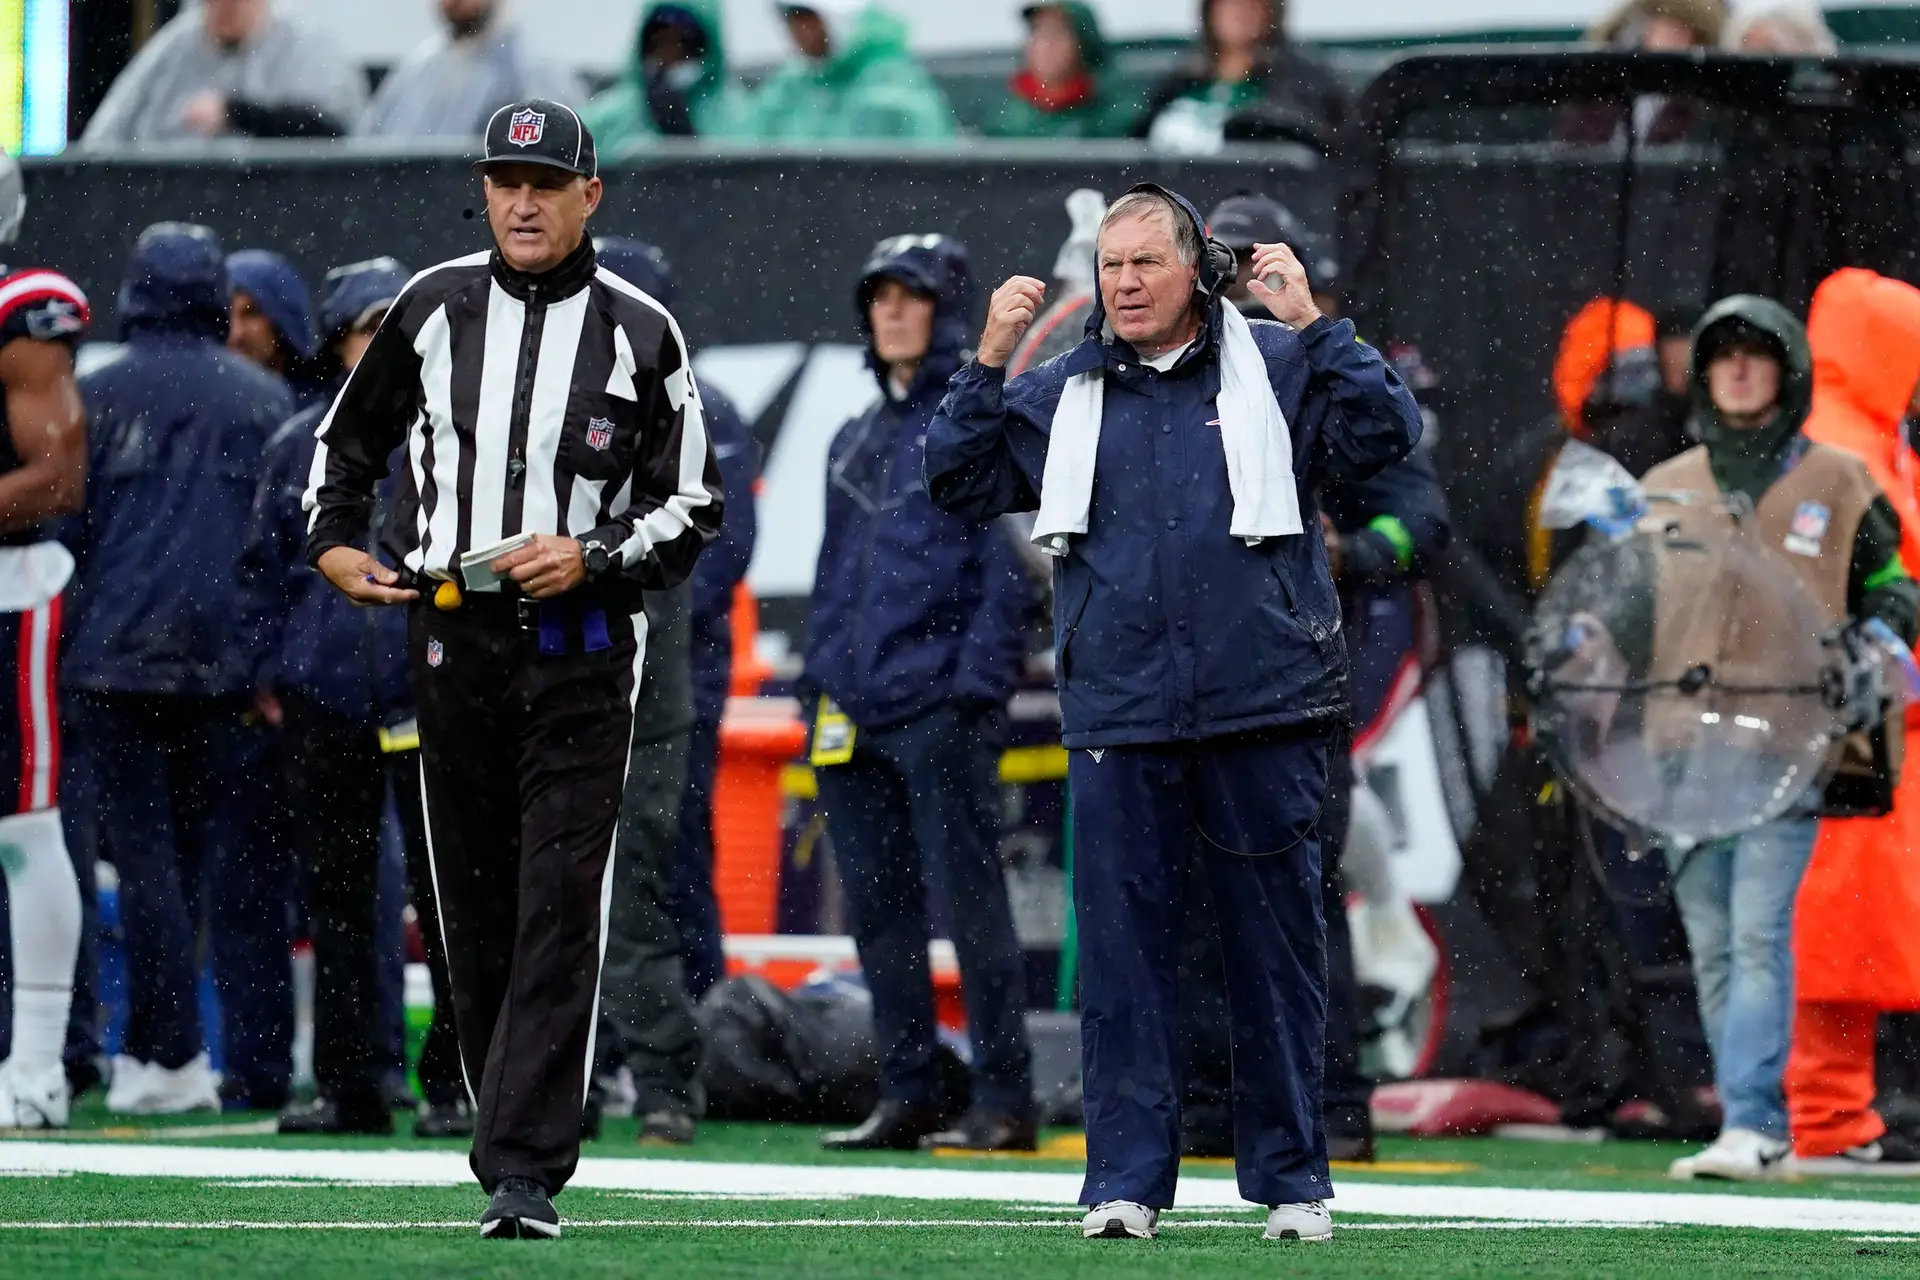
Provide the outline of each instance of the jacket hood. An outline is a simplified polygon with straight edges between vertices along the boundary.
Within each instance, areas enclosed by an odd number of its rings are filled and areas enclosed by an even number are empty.
[[[940,235],[910,236],[894,237],[876,244],[861,272],[855,297],[860,331],[868,346],[868,363],[885,387],[887,371],[873,352],[868,307],[882,280],[893,279],[934,300],[935,314],[931,344],[916,376],[916,391],[934,376],[942,386],[963,361],[962,354],[971,341],[973,293],[970,258],[964,244]]]
[[[139,237],[116,301],[123,336],[138,328],[223,335],[229,320],[228,276],[219,240],[210,228],[189,223],[165,222],[149,226]]]
[[[1097,75],[1105,70],[1110,59],[1110,50],[1093,7],[1078,0],[1045,0],[1024,6],[1021,12],[1023,19],[1030,23],[1036,13],[1043,10],[1057,11],[1066,18],[1077,40],[1082,68],[1088,75]]]
[[[1602,380],[1616,364],[1641,363],[1621,359],[1629,353],[1647,352],[1647,365],[1652,368],[1656,328],[1653,316],[1643,308],[1625,300],[1595,298],[1575,313],[1564,329],[1552,373],[1552,383],[1561,422],[1568,432],[1577,436],[1585,434],[1585,407]]]
[[[1813,359],[1806,329],[1787,309],[1770,299],[1747,294],[1731,296],[1713,305],[1694,327],[1691,363],[1691,410],[1700,435],[1712,450],[1716,442],[1730,436],[1751,434],[1726,427],[1707,392],[1706,363],[1702,358],[1720,336],[1714,332],[1733,325],[1756,333],[1779,349],[1783,364],[1779,401],[1781,412],[1772,427],[1762,429],[1770,435],[1787,436],[1798,432],[1811,410],[1814,385]]]
[[[849,80],[874,62],[908,56],[908,36],[905,21],[867,0],[808,0],[803,4],[792,6],[809,9],[821,18],[829,33],[829,47],[823,70],[833,80]]]
[[[724,88],[727,70],[723,17],[719,0],[650,0],[642,8],[628,65],[627,78],[632,85],[644,91],[647,80],[644,53],[650,37],[659,25],[679,24],[704,42],[705,51],[698,80],[683,91],[691,99],[702,99]]]
[[[291,263],[281,255],[265,250],[243,250],[230,255],[226,261],[229,292],[241,291],[248,294],[273,325],[283,345],[301,360],[313,358],[316,347],[312,324],[312,305],[308,289]]]
[[[595,254],[600,265],[647,294],[666,307],[671,308],[678,291],[670,262],[658,247],[635,239],[619,236],[602,236],[594,239]]]
[[[410,278],[407,268],[392,257],[383,257],[336,268],[328,273],[323,284],[320,306],[320,339],[322,346],[329,348],[347,333],[365,323],[377,311],[390,307],[399,296]]]
[[[1202,244],[1201,262],[1196,297],[1204,299],[1205,324],[1199,337],[1204,346],[1211,346],[1220,331],[1219,309],[1224,295],[1223,284],[1230,283],[1231,277],[1221,280],[1221,270],[1237,271],[1237,259],[1230,269],[1224,261],[1217,263],[1212,261],[1208,248],[1215,243],[1210,240],[1207,223],[1194,203],[1179,193],[1152,183],[1134,185],[1125,195],[1148,190],[1171,199],[1198,231]],[[1086,339],[1105,344],[1111,340],[1104,308],[1104,295],[1096,283],[1084,331]],[[1222,254],[1231,259],[1232,251],[1221,245]]]
[[[1813,352],[1813,394],[1822,403],[1830,398],[1847,403],[1890,437],[1897,437],[1920,376],[1920,288],[1863,269],[1849,268],[1836,272],[1817,288],[1812,302],[1807,329]]]

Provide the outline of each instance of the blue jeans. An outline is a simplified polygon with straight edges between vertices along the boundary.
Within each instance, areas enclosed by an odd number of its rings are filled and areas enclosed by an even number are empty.
[[[1782,1079],[1789,1048],[1793,1009],[1791,936],[1794,899],[1813,850],[1818,823],[1808,818],[1775,821],[1737,837],[1702,846],[1674,859],[1673,886],[1692,956],[1702,1020],[1712,1054],[1716,1084],[1724,1110],[1724,1127],[1749,1129],[1780,1140],[1789,1136]]]

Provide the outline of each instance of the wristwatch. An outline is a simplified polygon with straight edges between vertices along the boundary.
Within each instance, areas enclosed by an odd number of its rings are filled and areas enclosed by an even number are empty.
[[[586,575],[589,580],[595,580],[603,576],[611,566],[611,553],[603,543],[595,539],[582,542],[583,558]]]

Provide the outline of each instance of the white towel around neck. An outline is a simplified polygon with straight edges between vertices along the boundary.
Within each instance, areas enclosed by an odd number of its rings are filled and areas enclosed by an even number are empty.
[[[1253,546],[1270,537],[1299,535],[1303,527],[1294,475],[1290,430],[1268,380],[1265,362],[1245,317],[1230,306],[1222,307],[1221,386],[1216,403],[1233,507],[1230,534]],[[1031,539],[1041,550],[1058,557],[1067,554],[1070,538],[1087,532],[1104,401],[1102,368],[1068,378],[1052,420],[1039,509]]]

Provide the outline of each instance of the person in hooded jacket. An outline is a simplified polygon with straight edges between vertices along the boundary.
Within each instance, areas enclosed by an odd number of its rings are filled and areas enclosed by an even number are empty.
[[[1737,294],[1712,306],[1696,325],[1692,363],[1695,424],[1703,444],[1651,470],[1643,480],[1649,492],[1694,494],[1697,502],[1669,521],[1738,493],[1752,502],[1754,535],[1779,547],[1774,554],[1838,622],[1879,618],[1909,642],[1920,619],[1920,592],[1902,559],[1903,521],[1865,463],[1849,452],[1813,441],[1803,432],[1814,393],[1813,361],[1805,330],[1789,312],[1769,299]],[[1672,1177],[1763,1180],[1783,1174],[1790,1151],[1784,1082],[1793,1012],[1792,924],[1796,892],[1815,849],[1817,795],[1798,809],[1743,835],[1668,854],[1674,895],[1685,926],[1724,1119],[1720,1136],[1702,1152],[1673,1162]],[[1685,602],[1658,600],[1647,631],[1654,639],[1650,678],[1658,678],[1662,611],[1687,608]]]
[[[130,1013],[107,1100],[110,1111],[148,1113],[238,1107],[277,1109],[286,1103],[291,1067],[292,1012],[288,938],[289,866],[263,778],[277,767],[251,702],[256,655],[245,627],[237,564],[266,439],[294,410],[284,383],[224,348],[228,324],[227,271],[218,241],[206,227],[162,222],[140,234],[118,301],[124,344],[77,380],[92,423],[86,509],[71,539],[78,567],[63,682],[98,776],[102,838],[116,865],[126,941]],[[194,958],[205,901],[215,978],[222,1004],[223,1074],[217,1089],[203,1041]]]
[[[318,349],[313,332],[311,294],[295,267],[284,257],[268,250],[243,250],[229,255],[227,265],[231,308],[227,346],[285,381],[301,411],[329,399],[337,388],[325,359],[315,361]]]
[[[881,399],[840,431],[829,452],[824,529],[807,629],[801,704],[813,723],[810,753],[873,1007],[882,1060],[880,1101],[865,1123],[822,1140],[829,1149],[910,1149],[921,1144],[1031,1150],[1036,1138],[1026,1034],[1024,969],[998,856],[997,788],[1004,710],[1025,658],[1025,616],[1032,597],[1015,548],[1003,533],[943,512],[930,501],[921,475],[926,435],[949,378],[964,360],[972,298],[971,267],[963,245],[942,236],[903,236],[877,244],[861,274],[855,295]],[[954,1129],[942,1133],[925,885],[936,877],[947,886],[973,1053],[971,1108]]]
[[[418,799],[418,754],[403,747],[398,730],[411,716],[403,624],[392,612],[358,609],[305,564],[306,517],[301,506],[329,397],[288,420],[267,442],[240,562],[249,624],[260,660],[254,679],[256,707],[282,734],[292,846],[300,872],[316,964],[314,1022],[316,1100],[283,1111],[280,1132],[385,1134],[393,1131],[377,1045],[377,874],[380,827],[390,780],[401,822],[408,894],[415,905],[435,996],[434,1013],[418,1066],[425,1107],[415,1125],[417,1137],[456,1136],[472,1132],[472,1115],[460,1069],[444,957]],[[327,276],[321,302],[321,355],[335,361],[332,390],[337,392],[408,279],[407,269],[389,257],[339,267]]]
[[[612,882],[594,1089],[588,1103],[587,1131],[594,1132],[603,1103],[601,1081],[625,1065],[635,1086],[636,1139],[642,1143],[684,1145],[692,1141],[706,1101],[700,1074],[703,1045],[693,1006],[725,970],[711,880],[711,801],[730,642],[720,656],[719,698],[713,698],[714,631],[727,631],[732,588],[745,573],[743,542],[750,548],[753,531],[753,445],[749,429],[723,394],[702,385],[703,416],[730,504],[719,537],[703,552],[689,581],[668,591],[647,593],[648,633],[621,809]],[[670,265],[657,246],[608,235],[593,242],[599,264],[668,307],[678,293]],[[708,835],[704,846],[689,846],[689,824]]]
[[[580,114],[606,155],[642,148],[663,137],[733,138],[743,131],[747,98],[727,66],[722,9],[717,0],[650,0],[642,7],[628,66],[620,81],[594,97]]]
[[[870,138],[915,142],[940,142],[955,136],[952,109],[934,79],[909,53],[905,22],[870,0],[809,0],[803,4],[779,4],[798,55],[776,67],[750,98],[741,135],[759,140],[804,142]]]
[[[719,536],[702,552],[684,593],[655,593],[654,601],[670,604],[652,624],[641,707],[657,706],[659,715],[636,711],[636,743],[670,737],[689,724],[685,746],[685,785],[677,803],[678,833],[665,892],[665,907],[677,930],[685,991],[694,1003],[725,976],[723,941],[713,883],[712,800],[718,765],[720,723],[731,684],[733,651],[732,614],[736,589],[744,581],[757,533],[755,487],[758,476],[758,448],[749,426],[722,392],[704,382],[701,388],[708,434],[719,466],[727,506]],[[596,251],[609,268],[665,305],[671,306],[678,290],[670,262],[656,246],[612,235],[596,239]],[[685,661],[684,693],[655,678],[655,662],[679,652]],[[685,638],[666,634],[684,620]],[[663,845],[656,829],[648,838]],[[673,821],[663,814],[650,821]]]
[[[1059,0],[1049,3],[1029,4],[1021,11],[1029,29],[1021,67],[1009,81],[1007,98],[981,123],[981,132],[989,136],[1027,138],[1125,137],[1138,104],[1116,100],[1102,79],[1109,65],[1109,49],[1092,6],[1077,0]]]
[[[1054,557],[1056,662],[1073,805],[1087,1144],[1085,1237],[1150,1238],[1174,1195],[1179,1165],[1178,944],[1185,914],[1181,881],[1191,858],[1201,859],[1219,920],[1232,1022],[1236,1156],[1241,1194],[1268,1207],[1269,1240],[1328,1240],[1332,1235],[1322,1097],[1326,1004],[1320,834],[1329,773],[1349,714],[1346,650],[1314,492],[1324,482],[1361,480],[1411,452],[1423,431],[1419,407],[1381,355],[1314,306],[1306,270],[1284,244],[1258,247],[1252,288],[1273,319],[1248,321],[1223,300],[1236,268],[1232,249],[1208,238],[1198,209],[1174,192],[1140,183],[1108,207],[1098,238],[1100,297],[1075,350],[1009,381],[1004,367],[1045,296],[1041,282],[1016,275],[995,292],[975,360],[958,371],[928,430],[925,471],[932,501],[954,514],[982,520],[1037,507],[1034,542]]]
[[[1803,1169],[1837,1173],[1920,1163],[1920,1146],[1911,1135],[1890,1129],[1876,1108],[1875,1042],[1880,1011],[1920,1009],[1920,856],[1920,770],[1909,760],[1898,781],[1892,812],[1885,817],[1823,820],[1797,900],[1794,939],[1794,1026],[1785,1082],[1795,1154]],[[1920,461],[1907,441],[1920,398],[1920,289],[1855,267],[1830,276],[1814,294],[1807,330],[1813,353],[1813,407],[1804,430],[1808,437],[1862,460],[1899,516],[1902,558],[1908,566],[1920,565]],[[1920,709],[1909,699],[1906,724],[1909,744],[1920,727]]]

